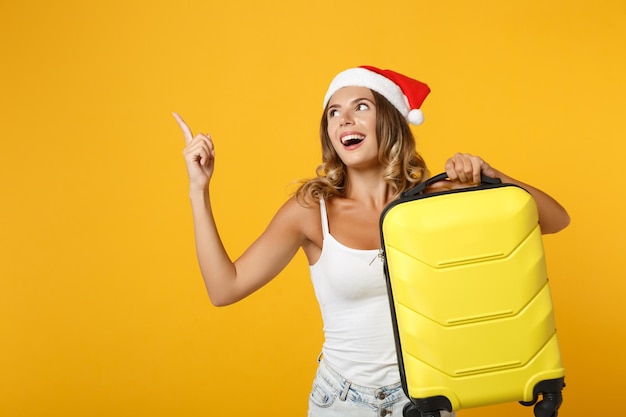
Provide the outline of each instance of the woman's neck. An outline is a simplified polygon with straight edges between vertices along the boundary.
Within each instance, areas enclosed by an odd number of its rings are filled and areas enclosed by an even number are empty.
[[[363,204],[374,207],[384,207],[392,199],[392,193],[389,186],[383,179],[383,175],[382,170],[355,171],[349,172],[348,178],[349,178],[346,198],[357,201]]]

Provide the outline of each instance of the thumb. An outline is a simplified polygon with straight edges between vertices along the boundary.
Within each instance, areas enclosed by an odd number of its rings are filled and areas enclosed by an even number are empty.
[[[192,131],[179,114],[173,112],[173,115],[182,131],[184,136],[185,142],[187,145],[191,142],[193,138]]]

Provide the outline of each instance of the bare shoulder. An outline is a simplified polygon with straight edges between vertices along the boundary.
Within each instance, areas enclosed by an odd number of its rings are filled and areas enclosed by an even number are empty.
[[[302,247],[307,253],[307,247],[311,246],[321,248],[323,239],[321,223],[320,206],[319,202],[303,202],[293,197],[285,202],[278,211],[273,221],[277,221],[288,227],[293,228],[302,236]]]
[[[303,230],[315,223],[313,226],[317,226],[321,225],[320,214],[320,207],[319,202],[306,203],[300,201],[294,197],[292,197],[285,202],[278,211],[276,217],[288,222],[292,224],[296,224],[304,228]]]

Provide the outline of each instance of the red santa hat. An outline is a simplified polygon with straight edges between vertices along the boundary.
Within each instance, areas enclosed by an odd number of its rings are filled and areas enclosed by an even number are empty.
[[[430,92],[430,88],[424,83],[390,70],[383,70],[370,66],[362,66],[341,71],[332,81],[324,98],[324,108],[334,93],[341,88],[350,86],[365,87],[377,92],[386,98],[405,118],[408,122],[414,125],[421,125],[424,120],[423,114],[420,108],[426,97]]]

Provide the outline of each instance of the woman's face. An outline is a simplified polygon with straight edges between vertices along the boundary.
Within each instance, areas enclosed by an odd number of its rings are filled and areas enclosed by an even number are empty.
[[[376,132],[376,119],[377,115],[375,99],[370,89],[362,87],[345,87],[338,90],[330,99],[327,108],[326,116],[328,124],[327,131],[334,148],[343,162],[347,167],[366,168],[378,163],[378,142]]]

